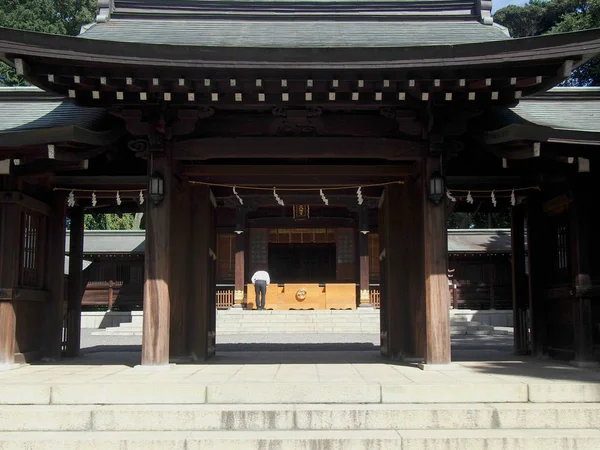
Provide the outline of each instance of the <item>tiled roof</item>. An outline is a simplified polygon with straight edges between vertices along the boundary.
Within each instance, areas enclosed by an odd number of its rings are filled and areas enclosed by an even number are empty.
[[[511,247],[510,231],[505,229],[454,230],[448,230],[448,252],[453,253],[510,253]],[[143,254],[145,247],[145,230],[111,231],[85,231],[84,244],[84,254]],[[69,252],[69,233],[67,232],[65,251]]]
[[[556,88],[549,91],[546,95],[523,100],[515,107],[510,110],[519,117],[522,124],[527,122],[556,129],[600,132],[600,88]]]
[[[84,27],[80,37],[112,41],[213,47],[314,48],[365,47],[396,47],[483,42],[508,39],[504,27],[491,26],[490,8],[491,2],[479,0],[426,0],[422,1],[402,0],[345,0],[341,1],[321,0],[262,0],[258,1],[236,0],[171,0],[115,0],[111,8],[102,8],[95,24]]]
[[[452,45],[466,43],[496,41],[508,38],[500,28],[481,24],[476,21],[455,20],[451,21],[407,21],[387,22],[365,21],[316,21],[300,20],[294,21],[232,20],[215,20],[211,19],[183,20],[113,19],[107,23],[94,25],[81,36],[85,38],[129,42],[216,47],[237,47],[300,48],[367,47],[398,47],[443,44]]]

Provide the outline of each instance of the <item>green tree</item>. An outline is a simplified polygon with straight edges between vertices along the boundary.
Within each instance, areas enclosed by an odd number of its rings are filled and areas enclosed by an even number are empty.
[[[93,213],[84,215],[84,225],[86,230],[129,230],[134,229],[135,215],[127,213],[121,214],[113,214]]]
[[[600,27],[600,0],[531,0],[528,4],[521,6],[510,5],[497,11],[494,15],[494,21],[508,28],[513,37],[521,37],[570,32]],[[575,70],[565,84],[576,86],[600,85],[600,61],[597,57]]]
[[[97,0],[1,0],[0,5],[0,27],[5,27],[52,34],[71,35],[77,35],[82,25],[93,22],[97,11]],[[0,85],[8,86],[23,85],[27,84],[24,80],[17,76],[13,69],[3,63],[0,63]]]

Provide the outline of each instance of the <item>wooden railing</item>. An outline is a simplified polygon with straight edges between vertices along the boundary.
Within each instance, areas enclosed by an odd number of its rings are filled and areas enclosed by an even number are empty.
[[[137,285],[129,284],[125,285],[121,282],[88,282],[86,286],[82,301],[83,307],[105,307],[109,310],[115,309],[124,310],[137,310],[142,308],[143,304],[143,285]]]
[[[370,301],[371,305],[375,308],[380,308],[380,293],[379,289],[370,289]]]
[[[232,307],[234,302],[234,291],[229,289],[225,290],[216,290],[216,309],[228,309]]]
[[[456,288],[450,287],[450,294],[451,304],[454,309],[480,309],[484,310],[491,309],[512,309],[512,293],[510,285],[485,285],[481,286],[469,285],[465,285]],[[370,288],[370,303],[376,308],[380,308],[380,292],[379,288]]]

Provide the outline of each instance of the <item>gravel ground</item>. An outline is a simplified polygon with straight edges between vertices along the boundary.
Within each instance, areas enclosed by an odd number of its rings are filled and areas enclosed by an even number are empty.
[[[281,333],[264,334],[226,335],[217,336],[217,352],[262,351],[352,351],[379,350],[379,336],[375,334],[325,334],[307,333],[303,334]],[[475,357],[487,360],[505,359],[512,354],[513,336],[452,336],[452,342],[453,360],[467,360]],[[92,335],[92,329],[82,329],[81,344],[83,353],[90,353],[110,351],[141,351],[141,336],[98,336]]]

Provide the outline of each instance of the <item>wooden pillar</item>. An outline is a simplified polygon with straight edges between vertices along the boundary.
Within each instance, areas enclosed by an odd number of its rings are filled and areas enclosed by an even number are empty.
[[[214,243],[215,237],[214,208],[211,202],[211,194],[208,186],[194,185],[191,187],[192,205],[192,234],[190,242],[193,254],[191,269],[191,278],[192,282],[191,295],[192,300],[189,306],[189,317],[194,326],[188,327],[188,335],[190,355],[193,360],[205,360],[214,354],[215,324],[216,320],[215,293],[214,281],[215,277],[215,264]]]
[[[511,236],[512,258],[512,286],[513,308],[514,346],[515,355],[523,355],[529,353],[529,336],[528,327],[529,301],[526,268],[525,243],[525,205],[519,204],[511,208]]]
[[[572,273],[574,277],[575,297],[573,305],[573,317],[575,352],[575,356],[572,364],[580,366],[596,366],[597,362],[594,356],[593,341],[594,332],[593,328],[592,301],[590,294],[591,285],[590,262],[591,249],[590,230],[591,219],[590,208],[595,203],[588,186],[580,183],[575,188],[572,194],[573,200],[569,208],[570,222],[571,253]]]
[[[380,225],[380,237],[383,230],[385,246],[385,255],[381,265],[384,269],[385,277],[385,289],[382,289],[382,293],[386,298],[381,300],[385,302],[385,323],[382,327],[386,329],[386,336],[385,355],[394,360],[404,358],[407,353],[406,337],[407,331],[406,323],[408,319],[406,304],[408,297],[406,290],[406,263],[402,246],[402,242],[404,238],[402,219],[406,211],[406,196],[402,195],[402,186],[398,184],[386,186],[383,202],[383,221]]]
[[[189,304],[191,300],[190,290],[191,286],[190,274],[191,274],[190,266],[193,255],[190,247],[191,231],[191,207],[190,184],[185,177],[179,181],[173,180],[171,192],[172,200],[170,235],[170,260],[169,291],[170,306],[169,341],[169,359],[178,358],[188,359],[189,353],[187,338],[187,328],[196,326],[190,319],[188,312]]]
[[[81,317],[81,304],[83,289],[83,272],[82,268],[83,262],[84,230],[84,209],[80,205],[69,209],[70,225],[69,266],[68,287],[66,345],[65,356],[74,357],[79,355],[80,351]]]
[[[546,346],[546,314],[543,295],[545,284],[547,262],[552,260],[547,250],[547,228],[543,214],[541,196],[537,194],[529,197],[527,203],[527,232],[529,276],[530,326],[531,354],[540,358],[547,353]]]
[[[360,294],[359,301],[359,307],[372,307],[370,300],[369,273],[370,275],[369,258],[369,249],[368,234],[359,232],[358,236],[359,248],[359,268],[360,272],[359,281]]]
[[[245,279],[245,233],[237,232],[235,238],[235,275],[234,298],[233,308],[241,308],[244,299]]]
[[[426,186],[433,172],[440,170],[440,159],[431,157],[424,160],[421,180],[424,185],[423,194],[423,207],[424,233],[423,237],[424,247],[425,312],[426,320],[426,340],[425,363],[433,365],[449,364],[451,360],[450,341],[449,308],[449,294],[447,276],[447,234],[444,201],[437,205],[429,200]]]
[[[65,307],[65,281],[64,277],[66,224],[66,205],[65,196],[59,191],[55,191],[53,195],[51,214],[48,218],[48,230],[46,246],[47,250],[46,274],[45,283],[49,298],[46,308],[46,317],[43,344],[43,356],[50,360],[60,360],[62,352],[62,344]]]
[[[167,156],[151,156],[152,173],[160,173],[164,181],[164,199],[158,203],[154,203],[151,199],[147,202],[146,213],[145,266],[143,336],[142,343],[142,365],[165,365],[169,363],[169,333],[170,311],[169,279],[170,275],[170,243],[172,171],[171,161]]]
[[[16,350],[16,332],[15,291],[18,287],[22,229],[21,224],[21,217],[22,213],[21,206],[16,203],[0,203],[0,365],[13,364]],[[4,180],[9,182],[14,180]]]

